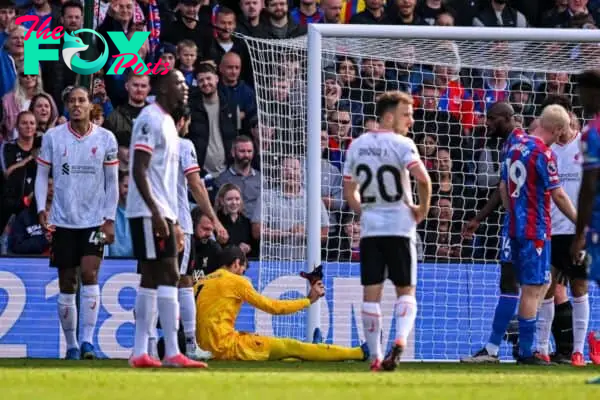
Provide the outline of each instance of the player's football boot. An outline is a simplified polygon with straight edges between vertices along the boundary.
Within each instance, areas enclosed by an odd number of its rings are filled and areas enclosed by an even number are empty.
[[[323,343],[323,338],[322,333],[320,328],[315,328],[313,335],[312,343],[315,344],[319,344]]]
[[[176,355],[171,357],[165,357],[162,363],[163,367],[180,368],[206,368],[209,366],[205,363],[200,361],[196,361],[191,359],[180,353]]]
[[[404,348],[400,343],[401,342],[396,341],[392,347],[392,348],[386,357],[381,364],[382,369],[386,371],[391,371],[395,370],[398,365],[399,365]]]
[[[370,351],[367,342],[363,342],[360,347],[363,352],[363,361],[365,361],[369,360],[370,356]]]
[[[370,370],[373,372],[377,372],[382,370],[382,368],[381,364],[382,364],[381,360],[377,359],[373,360],[370,366]]]
[[[571,365],[575,367],[585,367],[586,365],[586,363],[583,354],[579,352],[576,352],[575,354],[574,352],[571,358]]]
[[[499,363],[499,359],[497,355],[490,355],[485,347],[484,347],[472,356],[466,357],[460,360],[461,363],[482,364],[494,364]]]
[[[132,356],[128,361],[129,365],[134,368],[160,368],[163,364],[158,360],[149,356],[148,354],[144,354],[136,357]]]
[[[590,359],[594,365],[600,365],[600,332],[591,331],[588,335],[589,355]]]
[[[91,343],[87,342],[83,342],[81,345],[81,358],[85,360],[92,360],[96,358],[95,350],[93,345]]]
[[[546,354],[543,354],[539,352],[535,352],[534,355],[535,356],[540,359],[546,362],[547,363],[551,363],[551,360],[550,355]]]
[[[197,361],[207,361],[213,358],[213,354],[211,352],[207,351],[204,350],[197,346],[194,350],[186,352],[186,357],[187,357],[192,360]]]
[[[555,352],[550,355],[550,357],[551,361],[557,364],[566,365],[571,365],[571,356],[570,356],[566,354]]]
[[[529,357],[522,357],[517,360],[517,364],[520,365],[528,365],[545,366],[549,366],[556,365],[541,357],[542,356],[538,353],[535,354]],[[547,356],[548,358],[549,360],[549,356]]]
[[[311,285],[323,279],[324,274],[323,276],[322,266],[318,265],[310,272],[303,272],[305,271],[300,272],[300,276],[308,280],[310,284]]]
[[[69,348],[66,353],[65,360],[80,360],[81,358],[81,354],[80,349],[76,348]]]

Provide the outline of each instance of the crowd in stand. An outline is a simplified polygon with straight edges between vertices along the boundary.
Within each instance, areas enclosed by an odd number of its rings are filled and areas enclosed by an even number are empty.
[[[261,80],[253,74],[249,47],[236,33],[266,39],[286,39],[304,36],[308,23],[525,27],[532,26],[595,29],[600,20],[600,0],[557,0],[553,2],[534,0],[389,0],[289,0],[199,0],[95,0],[94,29],[107,38],[106,32],[124,32],[128,39],[136,31],[150,32],[139,56],[153,63],[160,59],[183,72],[190,87],[191,126],[189,136],[196,149],[204,180],[214,199],[218,215],[229,232],[229,243],[237,244],[252,257],[303,258],[294,252],[305,239],[303,213],[288,213],[286,219],[262,216],[261,200],[269,198],[269,209],[303,210],[304,199],[302,151],[284,146],[273,149],[278,143],[305,143],[305,128],[291,127],[292,118],[306,120],[302,58],[287,57],[280,76],[269,87],[270,104],[277,104],[277,110],[262,110],[270,118],[268,125],[258,115],[255,91]],[[525,128],[539,112],[539,107],[548,95],[565,95],[574,103],[573,128],[578,130],[582,121],[568,73],[516,73],[514,69],[476,70],[426,65],[390,63],[382,59],[336,57],[324,69],[322,147],[322,232],[324,255],[328,260],[358,260],[359,218],[346,211],[340,187],[345,152],[354,137],[377,126],[373,108],[378,95],[387,90],[404,90],[415,97],[413,137],[434,180],[433,210],[420,229],[422,257],[436,260],[481,259],[494,260],[497,255],[498,213],[469,240],[460,235],[461,228],[497,184],[499,143],[485,136],[485,110],[496,101],[511,102]],[[81,79],[60,60],[41,62],[39,75],[24,75],[24,27],[13,24],[16,15],[35,15],[71,32],[83,27],[84,6],[79,1],[23,0],[0,0],[0,140],[2,144],[0,155],[0,234],[4,232],[2,254],[40,255],[48,252],[49,243],[31,206],[36,167],[35,158],[45,131],[70,119],[64,104],[65,93]],[[116,241],[107,254],[116,257],[132,257],[130,236],[124,212],[128,181],[129,148],[132,126],[141,109],[153,99],[150,77],[127,72],[122,75],[103,75],[120,51],[109,41],[107,66],[92,77],[93,121],[115,133],[119,145],[120,175],[120,201],[116,224]],[[269,254],[259,254],[260,236],[274,238]],[[261,182],[267,172],[269,181],[281,183],[261,195]],[[207,221],[197,218],[198,233]]]

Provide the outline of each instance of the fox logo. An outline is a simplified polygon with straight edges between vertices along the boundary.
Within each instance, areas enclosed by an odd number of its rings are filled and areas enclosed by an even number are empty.
[[[62,53],[63,61],[69,69],[76,73],[85,75],[93,73],[97,71],[105,65],[108,59],[108,46],[104,38],[96,32],[90,29],[81,29],[72,33],[65,32]],[[89,48],[89,45],[84,44],[81,38],[74,35],[80,32],[88,32],[93,34],[99,38],[104,42],[105,49],[98,59],[91,61],[86,61],[80,58],[79,53],[83,52]]]

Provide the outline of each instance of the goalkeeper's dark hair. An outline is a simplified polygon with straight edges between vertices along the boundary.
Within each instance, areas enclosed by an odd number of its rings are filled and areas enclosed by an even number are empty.
[[[240,264],[248,266],[247,258],[244,252],[236,245],[229,245],[222,249],[218,256],[219,266],[222,267],[230,267],[239,259]]]
[[[576,82],[578,83],[579,87],[589,89],[593,89],[600,90],[600,70],[596,69],[588,70],[576,76]]]
[[[559,94],[549,94],[544,100],[541,105],[540,110],[540,114],[547,106],[555,104],[559,105],[566,109],[569,112],[571,112],[573,107],[571,101],[568,96]]]
[[[384,114],[391,111],[394,111],[399,104],[403,104],[412,105],[413,101],[412,97],[408,94],[400,91],[392,91],[383,93],[377,102],[375,108],[375,113],[378,119],[381,119]]]

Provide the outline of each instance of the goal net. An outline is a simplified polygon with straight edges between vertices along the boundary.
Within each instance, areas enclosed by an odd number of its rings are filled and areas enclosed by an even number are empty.
[[[245,37],[251,55],[258,106],[262,182],[261,229],[259,288],[266,295],[279,298],[293,298],[305,292],[305,283],[297,274],[306,267],[307,236],[304,231],[308,220],[320,214],[323,237],[321,255],[326,275],[327,297],[320,304],[316,321],[326,341],[346,345],[356,345],[364,339],[360,313],[362,294],[359,275],[359,219],[349,211],[343,200],[341,171],[348,144],[362,133],[377,126],[373,107],[380,93],[391,90],[401,90],[412,94],[415,101],[412,136],[433,180],[432,209],[426,221],[419,226],[417,244],[419,257],[418,294],[419,312],[407,355],[416,359],[453,360],[477,350],[487,341],[498,293],[499,274],[497,266],[501,211],[497,211],[481,224],[472,237],[461,236],[461,229],[485,203],[498,182],[500,141],[486,135],[485,110],[496,101],[508,101],[514,106],[517,119],[525,129],[540,112],[541,105],[549,95],[563,94],[573,102],[574,130],[584,123],[570,74],[600,65],[600,48],[596,43],[568,42],[533,41],[448,40],[452,37],[450,29],[447,40],[347,37],[323,37],[321,41],[321,115],[307,115],[308,87],[312,84],[307,77],[308,39],[267,40]],[[261,333],[306,339],[307,314],[273,317],[257,313],[256,328]],[[308,124],[321,119],[320,205],[305,200],[311,174],[320,173],[307,159],[308,132]],[[393,316],[394,288],[388,283],[382,304],[384,316],[384,345],[395,336]],[[600,327],[599,315],[593,315],[590,327]],[[510,354],[508,346],[504,346],[503,358]],[[591,300],[599,303],[597,290]],[[471,36],[480,37],[474,29]]]

